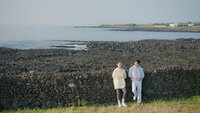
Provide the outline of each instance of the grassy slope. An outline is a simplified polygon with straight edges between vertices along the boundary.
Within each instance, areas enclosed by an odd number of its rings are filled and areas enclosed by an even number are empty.
[[[128,105],[128,107],[118,108],[117,105],[103,106],[93,106],[75,107],[61,108],[43,109],[27,109],[23,110],[19,109],[16,111],[13,110],[9,111],[4,111],[1,113],[15,113],[13,112],[20,113],[200,113],[200,96],[194,96],[194,97],[187,99],[174,99],[165,101],[163,100],[159,100],[148,102],[144,102],[139,108],[136,103],[136,102],[126,104]]]

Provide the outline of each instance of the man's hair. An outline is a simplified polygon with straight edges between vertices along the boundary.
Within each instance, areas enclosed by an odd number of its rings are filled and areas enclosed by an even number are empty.
[[[140,64],[140,60],[139,59],[134,61],[137,62],[139,64]]]

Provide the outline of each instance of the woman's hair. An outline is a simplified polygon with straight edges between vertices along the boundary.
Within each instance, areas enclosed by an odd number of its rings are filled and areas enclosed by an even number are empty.
[[[116,67],[119,67],[117,65],[122,62],[118,61],[116,64]]]

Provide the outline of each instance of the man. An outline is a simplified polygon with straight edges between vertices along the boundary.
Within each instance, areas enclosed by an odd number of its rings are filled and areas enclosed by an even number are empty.
[[[143,69],[140,65],[140,60],[136,60],[134,63],[134,64],[129,70],[129,77],[131,78],[132,82],[132,91],[134,95],[133,100],[136,100],[137,98],[137,102],[138,106],[140,106],[142,98],[141,92],[142,90],[142,81],[144,77],[144,73]]]

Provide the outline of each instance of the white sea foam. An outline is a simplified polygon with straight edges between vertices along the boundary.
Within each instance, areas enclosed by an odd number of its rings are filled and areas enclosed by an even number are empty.
[[[83,44],[85,42],[76,42],[66,41],[62,40],[64,41],[50,40],[23,40],[19,41],[15,40],[16,41],[0,41],[0,47],[3,47],[15,49],[21,49],[25,50],[32,49],[62,49],[79,50],[86,50],[87,46]]]

